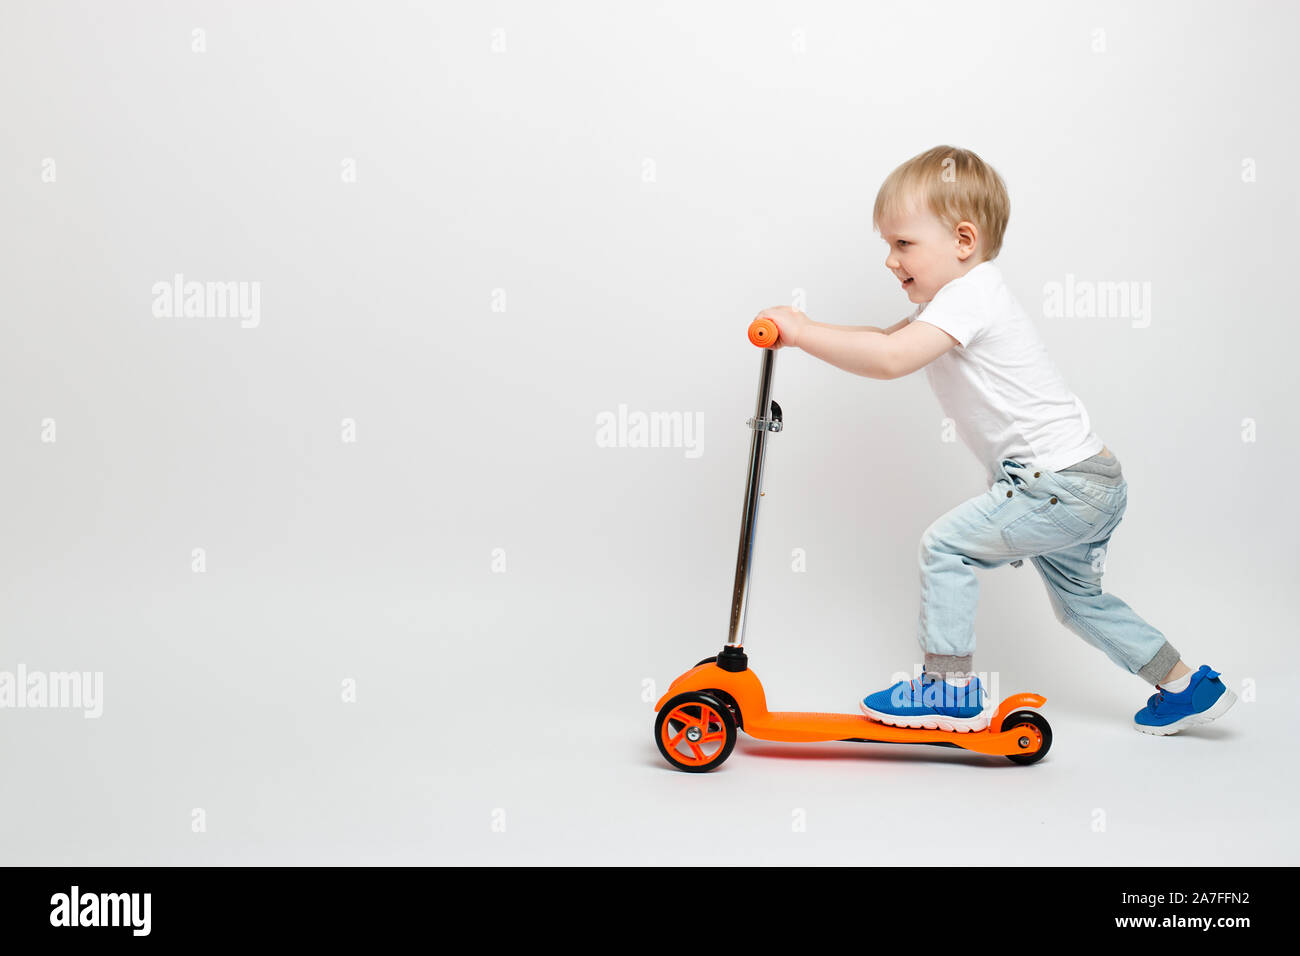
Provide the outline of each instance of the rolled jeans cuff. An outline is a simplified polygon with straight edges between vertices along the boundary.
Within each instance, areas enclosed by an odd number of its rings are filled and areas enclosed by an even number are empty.
[[[1137,672],[1138,676],[1154,686],[1168,674],[1182,657],[1179,653],[1167,640],[1156,653],[1152,659]]]

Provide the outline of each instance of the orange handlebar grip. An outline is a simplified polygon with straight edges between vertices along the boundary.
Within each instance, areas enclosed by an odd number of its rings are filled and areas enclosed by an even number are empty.
[[[752,322],[748,330],[748,337],[752,344],[759,347],[770,348],[774,347],[779,339],[779,328],[775,322],[767,318],[759,318]]]

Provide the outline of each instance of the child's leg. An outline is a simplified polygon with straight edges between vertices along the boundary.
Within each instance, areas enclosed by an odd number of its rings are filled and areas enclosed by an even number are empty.
[[[1056,617],[1069,629],[1105,654],[1118,665],[1154,685],[1168,678],[1179,678],[1180,655],[1162,633],[1136,614],[1130,606],[1114,595],[1103,592],[1100,584],[1110,537],[1126,510],[1126,490],[1120,488],[1118,510],[1097,540],[1078,544],[1052,553],[1039,555],[1032,559],[1046,585]]]
[[[1043,550],[1054,550],[1076,541],[1101,514],[1085,505],[1075,505],[1075,513],[1066,515],[1067,506],[1050,501],[1051,489],[1040,480],[1043,476],[1014,461],[1003,462],[1001,476],[985,494],[967,500],[933,522],[922,535],[918,551],[921,601],[918,623],[918,642],[924,654],[925,672],[937,675],[970,673],[975,642],[974,626],[979,590],[975,568],[992,569]]]
[[[999,553],[1002,547],[996,524],[988,517],[986,495],[967,501],[940,517],[923,533],[918,550],[921,598],[917,629],[917,640],[924,656],[925,672],[941,677],[971,673],[975,638],[974,625],[979,594],[979,584],[974,567],[990,568],[1009,562],[1015,556]]]

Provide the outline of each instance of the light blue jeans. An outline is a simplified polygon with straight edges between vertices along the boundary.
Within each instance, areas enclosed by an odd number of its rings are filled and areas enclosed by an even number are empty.
[[[1109,539],[1122,519],[1127,503],[1127,481],[1122,478],[1069,470],[1055,472],[1004,459],[997,479],[987,492],[961,504],[934,521],[923,534],[919,549],[921,596],[918,640],[924,653],[926,673],[970,672],[975,641],[974,626],[978,596],[975,568],[989,569],[1031,558],[1045,584],[1057,620],[1122,667],[1153,685],[1164,678],[1181,657],[1162,633],[1138,616],[1123,600],[1102,591],[1101,580]],[[1081,463],[1111,460],[1098,457]]]

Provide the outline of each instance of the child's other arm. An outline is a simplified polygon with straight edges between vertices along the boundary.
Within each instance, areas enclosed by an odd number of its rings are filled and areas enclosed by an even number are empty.
[[[870,326],[850,326],[813,322],[811,324],[819,327],[844,330],[849,331],[868,331],[882,333],[888,335],[905,327],[908,323],[908,319],[906,318],[887,329],[882,329]]]

